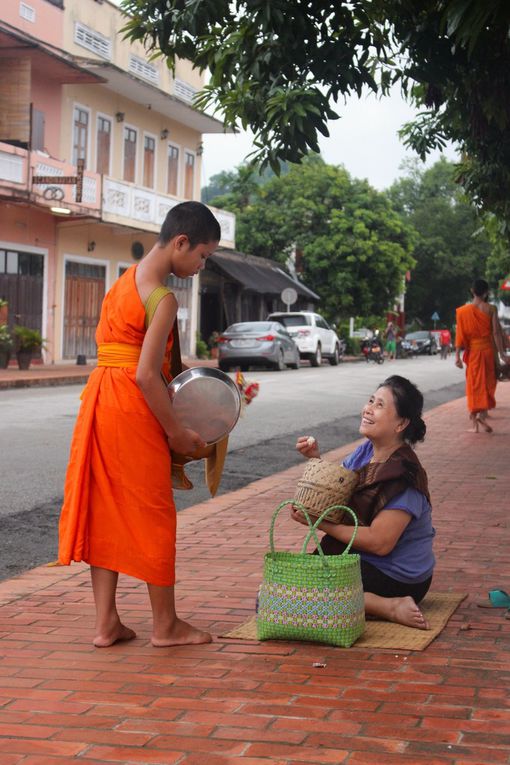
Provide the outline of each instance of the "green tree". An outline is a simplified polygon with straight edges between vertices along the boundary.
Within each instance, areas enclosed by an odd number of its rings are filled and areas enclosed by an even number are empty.
[[[457,177],[479,207],[494,212],[500,219],[510,219],[510,4],[507,0],[352,0],[318,0],[312,3],[296,0],[123,0],[123,9],[130,15],[125,31],[131,39],[144,41],[152,52],[166,56],[171,67],[177,57],[189,60],[202,71],[209,70],[211,79],[196,100],[199,107],[215,106],[229,128],[251,127],[255,136],[255,158],[277,170],[280,160],[299,161],[309,152],[318,152],[318,133],[328,135],[328,121],[339,116],[332,106],[344,96],[361,93],[365,87],[384,94],[397,81],[412,102],[424,110],[414,122],[404,128],[403,137],[422,157],[449,140],[456,141],[464,157]]]
[[[480,224],[475,211],[453,180],[454,166],[442,159],[427,170],[419,169],[417,163],[407,165],[407,175],[395,183],[389,191],[394,204],[418,233],[413,254],[416,261],[406,293],[406,314],[409,319],[419,318],[426,326],[430,326],[432,314],[437,311],[442,321],[451,326],[454,322],[455,308],[468,300],[470,286],[476,277],[485,277],[487,262],[491,252],[491,246]]]
[[[243,208],[236,206],[238,228],[237,243],[240,250],[286,263],[294,247],[303,254],[300,265],[303,281],[321,297],[320,309],[332,322],[353,315],[381,314],[392,305],[395,296],[399,294],[404,273],[415,263],[411,256],[414,233],[392,207],[387,194],[376,191],[367,182],[352,179],[345,169],[325,164],[319,156],[310,156],[300,165],[291,166],[286,176],[273,179],[261,187],[258,194]]]
[[[487,260],[486,273],[486,278],[495,296],[505,304],[510,306],[510,293],[506,290],[500,290],[499,288],[502,281],[510,276],[510,249],[508,239],[502,235],[501,227],[494,215],[488,214],[483,217],[483,229],[491,245],[491,251]]]

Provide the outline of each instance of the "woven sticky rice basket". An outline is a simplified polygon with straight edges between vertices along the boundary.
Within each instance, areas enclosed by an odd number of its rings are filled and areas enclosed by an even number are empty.
[[[310,458],[307,463],[302,476],[297,485],[295,499],[305,507],[311,516],[317,517],[328,507],[334,505],[347,505],[359,481],[359,476],[356,472],[335,464],[316,458]],[[326,516],[326,520],[336,523],[340,523],[344,514],[343,510],[337,509]]]

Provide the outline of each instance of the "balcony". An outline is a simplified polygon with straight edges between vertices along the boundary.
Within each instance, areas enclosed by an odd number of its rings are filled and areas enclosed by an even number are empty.
[[[76,167],[58,160],[36,151],[32,152],[0,142],[0,196],[9,199],[25,200],[37,206],[50,209],[57,207],[69,210],[70,215],[100,218],[101,210],[101,180],[99,175],[88,171],[84,172],[83,181],[82,202],[76,202],[76,186],[72,184],[59,184],[59,178],[75,177],[77,173]],[[44,176],[51,177],[51,181],[43,184],[32,184],[32,176]]]
[[[158,233],[169,209],[185,200],[151,191],[131,183],[121,181],[105,176],[103,180],[103,196],[102,219],[107,222],[153,232]],[[220,224],[222,238],[220,244],[225,247],[230,248],[235,247],[235,214],[226,211],[210,208]]]

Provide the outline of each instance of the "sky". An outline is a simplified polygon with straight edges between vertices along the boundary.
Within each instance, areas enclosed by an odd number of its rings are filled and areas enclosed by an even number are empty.
[[[319,142],[323,159],[330,164],[344,166],[353,177],[366,179],[376,188],[381,190],[390,186],[395,179],[404,174],[400,167],[404,159],[417,157],[412,151],[405,149],[398,136],[398,130],[415,115],[415,110],[403,100],[397,88],[390,96],[380,99],[371,94],[361,98],[352,97],[334,109],[341,115],[341,119],[329,123],[330,138],[320,137]],[[252,150],[250,133],[242,132],[236,135],[213,134],[203,136],[204,152],[202,159],[202,185],[206,185],[212,176],[222,171],[235,169]],[[454,161],[458,158],[452,147],[448,147],[443,154],[448,159]],[[441,153],[433,152],[425,164],[429,166],[439,159]]]

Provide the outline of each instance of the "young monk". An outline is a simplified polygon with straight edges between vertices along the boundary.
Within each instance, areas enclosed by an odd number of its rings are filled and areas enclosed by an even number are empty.
[[[489,285],[484,279],[477,279],[471,288],[472,302],[456,309],[456,352],[455,365],[461,369],[466,365],[466,394],[472,432],[478,433],[480,425],[487,433],[492,433],[492,428],[486,421],[488,411],[496,406],[495,394],[497,382],[495,352],[500,354],[506,365],[509,361],[505,355],[505,348],[495,306],[488,303]]]
[[[179,454],[190,454],[205,445],[197,433],[182,426],[174,414],[167,389],[174,323],[177,313],[177,300],[164,283],[170,274],[185,278],[198,273],[220,240],[220,226],[208,208],[197,202],[185,202],[172,208],[164,221],[158,241],[141,262],[128,269],[105,296],[97,329],[98,363],[85,388],[72,442],[60,522],[59,563],[68,565],[72,560],[89,562],[96,610],[95,647],[104,647],[136,637],[134,631],[121,622],[116,606],[116,591],[119,571],[147,582],[153,617],[152,645],[157,647],[211,642],[210,635],[177,618],[174,592],[175,572],[176,512],[172,493],[170,448]],[[146,329],[146,310],[154,316]]]

